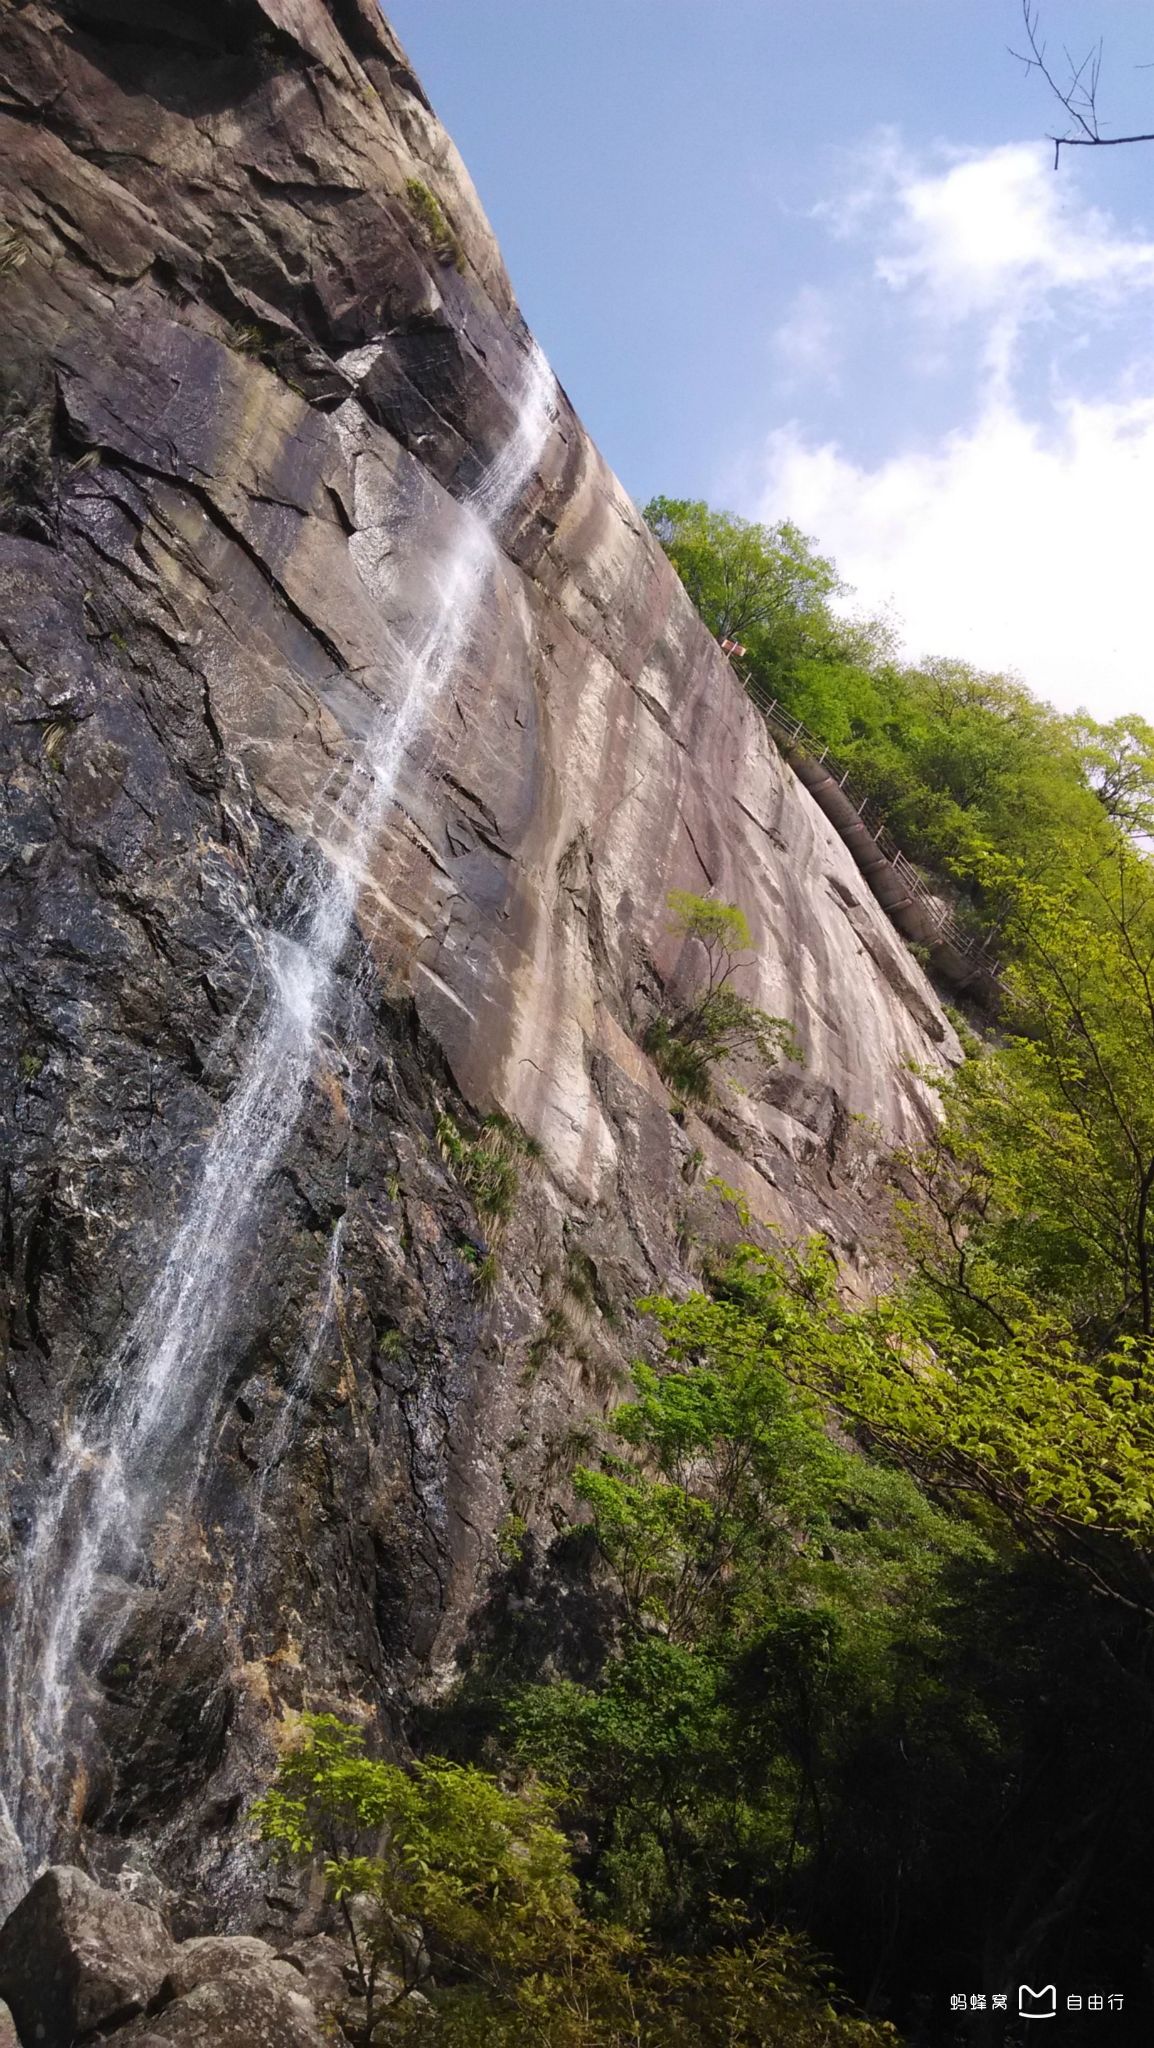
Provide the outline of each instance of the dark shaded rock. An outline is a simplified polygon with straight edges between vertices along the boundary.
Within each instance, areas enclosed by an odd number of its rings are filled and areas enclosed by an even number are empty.
[[[228,1648],[217,1616],[197,1611],[195,1584],[176,1589],[184,1593],[183,1613],[175,1602],[137,1601],[111,1655],[99,1666],[98,1675],[106,1703],[104,1725],[109,1779],[88,1799],[87,1816],[120,1833],[130,1834],[144,1822],[170,1816],[209,1776],[221,1758],[233,1710],[233,1697],[227,1674]]]
[[[0,1993],[10,2008],[21,2037],[39,2048],[71,2048],[76,2037],[130,2018],[154,2000],[173,1961],[174,1946],[156,1912],[102,1889],[75,1867],[60,1866],[44,1872],[0,1930]]]

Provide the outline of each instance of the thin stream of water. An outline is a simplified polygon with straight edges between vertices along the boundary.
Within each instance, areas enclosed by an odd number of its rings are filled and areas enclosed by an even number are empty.
[[[331,1000],[338,963],[353,926],[361,883],[387,816],[407,754],[435,711],[467,648],[496,559],[496,533],[523,490],[548,434],[554,385],[544,358],[533,348],[514,430],[464,510],[453,555],[441,567],[433,616],[418,643],[404,656],[395,705],[379,714],[366,740],[362,774],[348,776],[349,805],[326,840],[327,861],[315,878],[294,931],[266,934],[264,1014],[242,1062],[240,1077],[207,1144],[199,1176],[159,1273],[65,1433],[19,1571],[0,1697],[0,1814],[21,1840],[29,1877],[48,1855],[64,1809],[76,1758],[71,1753],[71,1706],[118,1637],[124,1606],[108,1592],[139,1568],[159,1520],[194,1500],[213,1441],[229,1356],[227,1340],[263,1191],[302,1113]],[[335,1283],[340,1234],[332,1240],[329,1300]]]
[[[291,1446],[299,1424],[301,1405],[311,1390],[316,1364],[334,1323],[340,1291],[340,1264],[347,1215],[341,1214],[332,1232],[322,1274],[317,1311],[310,1334],[300,1345],[286,1384],[273,1426],[266,1435],[254,1481],[252,1508],[255,1522],[262,1513],[268,1488]]]

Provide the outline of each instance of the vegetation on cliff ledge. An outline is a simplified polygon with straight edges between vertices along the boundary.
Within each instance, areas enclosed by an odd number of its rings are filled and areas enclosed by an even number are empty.
[[[735,1060],[746,1059],[768,1067],[782,1057],[801,1062],[803,1051],[789,1021],[770,1015],[741,995],[733,983],[736,972],[753,947],[749,923],[738,906],[674,890],[668,898],[673,932],[696,948],[703,964],[703,974],[679,997],[671,993],[650,1021],[643,1041],[676,1100],[707,1104],[713,1097],[715,1079]]]

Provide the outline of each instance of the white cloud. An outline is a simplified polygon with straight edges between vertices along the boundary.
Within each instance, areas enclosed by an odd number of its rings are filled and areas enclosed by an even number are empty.
[[[1073,181],[1054,176],[1046,149],[1020,143],[957,157],[942,170],[921,171],[886,145],[883,161],[889,177],[889,225],[875,264],[876,275],[891,288],[919,293],[927,310],[950,322],[1012,306],[1024,312],[1056,290],[1083,292],[1087,299],[1115,303],[1125,290],[1154,283],[1154,243],[1120,232],[1107,214],[1079,202]]]
[[[834,384],[840,355],[840,344],[836,308],[824,291],[807,284],[795,295],[785,319],[776,330],[773,339],[781,369],[783,385],[788,389],[805,382],[819,381],[829,386]]]
[[[787,513],[834,555],[860,609],[895,612],[910,654],[953,654],[990,669],[1018,671],[1038,693],[1071,710],[1082,703],[1102,715],[1135,708],[1154,718],[1154,622],[1151,603],[1154,488],[1154,395],[1125,403],[1067,403],[1055,430],[1044,430],[1001,401],[991,404],[972,427],[957,431],[932,450],[893,457],[873,467],[857,465],[831,444],[809,445],[791,428],[771,436],[763,514],[772,518]]]
[[[842,191],[811,210],[839,240],[871,239],[876,277],[897,290],[915,290],[939,317],[957,321],[996,304],[1057,288],[1082,287],[1112,295],[1136,281],[1154,280],[1154,241],[1121,230],[1108,213],[1083,201],[1069,169],[1056,177],[1046,145],[1015,142],[979,152],[940,146],[928,164],[906,151],[894,130],[881,130],[859,150],[847,153]]]
[[[1148,317],[1154,290],[1154,244],[1081,200],[1073,177],[1055,178],[1044,149],[1012,144],[983,153],[941,152],[928,164],[915,162],[888,132],[856,160],[843,198],[816,211],[838,240],[862,246],[869,268],[878,332],[870,337],[859,277],[848,286],[857,358],[872,365],[871,417],[902,422],[903,380],[931,365],[956,377],[958,420],[935,440],[863,463],[820,431],[796,424],[769,437],[759,514],[794,519],[836,558],[862,609],[895,612],[911,654],[950,653],[990,668],[1017,670],[1034,689],[1066,707],[1154,712],[1154,549],[1154,368],[1136,331]],[[893,312],[899,304],[916,316],[895,334]],[[1069,385],[1069,364],[1077,361],[1080,396]]]

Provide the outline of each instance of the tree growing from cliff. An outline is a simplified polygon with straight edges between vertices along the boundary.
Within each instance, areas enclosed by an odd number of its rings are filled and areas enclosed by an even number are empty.
[[[669,1000],[648,1025],[644,1045],[677,1098],[704,1104],[711,1101],[715,1075],[736,1059],[753,1059],[769,1066],[783,1057],[800,1062],[804,1055],[790,1022],[771,1015],[741,996],[732,983],[739,968],[753,952],[752,937],[746,916],[737,906],[675,890],[668,897],[672,931],[689,941],[703,964],[703,972],[687,995]]]

